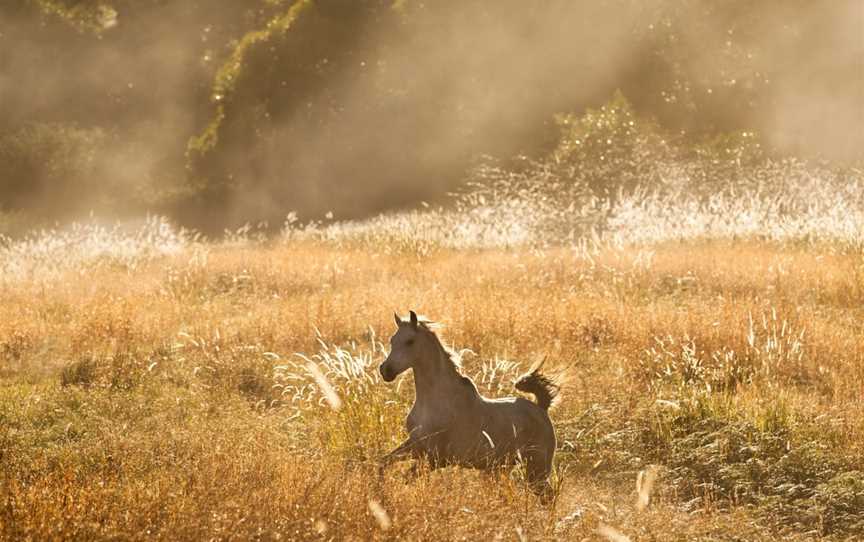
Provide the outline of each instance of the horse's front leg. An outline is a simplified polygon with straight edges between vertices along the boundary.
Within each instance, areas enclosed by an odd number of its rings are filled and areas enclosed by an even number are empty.
[[[409,480],[413,480],[418,478],[422,472],[430,472],[441,468],[445,465],[435,453],[429,453],[425,450],[417,450],[414,454],[415,461],[408,471],[406,478]]]
[[[417,442],[413,439],[409,437],[395,449],[384,456],[379,461],[379,475],[382,475],[385,468],[391,464],[407,457],[415,457],[418,453]]]

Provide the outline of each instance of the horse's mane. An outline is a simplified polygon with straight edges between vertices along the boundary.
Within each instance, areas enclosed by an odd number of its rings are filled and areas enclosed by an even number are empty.
[[[470,379],[462,374],[462,364],[461,355],[456,351],[446,346],[438,335],[437,330],[443,329],[442,325],[427,318],[422,316],[418,316],[418,321],[419,327],[423,329],[433,337],[442,355],[441,356],[449,365],[457,375],[470,382]]]

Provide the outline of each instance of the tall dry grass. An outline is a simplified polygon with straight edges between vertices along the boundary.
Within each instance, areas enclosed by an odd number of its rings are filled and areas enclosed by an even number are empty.
[[[418,246],[410,234],[435,215],[395,228],[390,218],[376,225],[291,228],[286,239],[267,241],[243,231],[225,243],[205,243],[186,234],[153,235],[136,246],[120,231],[64,245],[64,233],[22,243],[5,242],[0,314],[0,539],[599,539],[605,532],[640,539],[854,539],[864,528],[864,408],[859,398],[864,394],[864,259],[851,242],[810,238],[805,241],[695,236],[688,240],[540,244],[517,242],[450,244],[432,234]],[[465,370],[488,395],[512,394],[511,380],[538,358],[571,374],[561,404],[552,412],[560,442],[553,481],[559,490],[553,505],[544,505],[525,489],[519,469],[490,477],[457,468],[411,475],[400,465],[379,479],[373,460],[404,438],[403,421],[413,396],[410,375],[389,386],[375,373],[392,326],[392,310],[418,309],[445,323],[444,339],[464,352]],[[322,376],[338,396],[338,410],[322,391]],[[652,489],[645,495],[644,474],[651,472]]]

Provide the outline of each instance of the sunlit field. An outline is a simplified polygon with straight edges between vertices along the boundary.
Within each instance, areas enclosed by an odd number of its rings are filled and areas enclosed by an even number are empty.
[[[297,226],[290,217],[281,236],[263,236],[250,227],[211,243],[154,218],[142,225],[108,228],[92,223],[3,242],[0,323],[0,538],[11,540],[79,539],[576,540],[854,540],[864,531],[864,262],[853,204],[841,217],[809,207],[797,214],[729,213],[720,205],[650,214],[650,200],[643,198],[641,219],[624,213],[603,231],[541,241],[550,221],[512,228],[519,220],[500,220],[501,205],[393,215],[365,223]],[[403,420],[414,398],[410,373],[384,385],[377,372],[393,327],[392,312],[414,309],[444,324],[444,341],[462,353],[464,370],[487,396],[513,395],[512,380],[538,360],[569,377],[552,415],[558,436],[552,503],[544,503],[526,488],[520,468],[493,475],[452,468],[412,475],[404,462],[378,477],[375,460],[405,438]],[[307,366],[312,361],[341,397],[340,410],[329,407]],[[691,231],[669,226],[687,216]]]
[[[0,541],[612,541],[864,541],[864,1],[604,0],[1,0],[0,5]],[[431,461],[391,460],[431,449]],[[483,471],[442,464],[452,459],[489,468]]]

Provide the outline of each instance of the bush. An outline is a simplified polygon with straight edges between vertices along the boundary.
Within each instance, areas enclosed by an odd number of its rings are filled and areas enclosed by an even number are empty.
[[[657,413],[651,429],[644,432],[643,437],[652,458],[669,468],[669,479],[680,495],[695,504],[709,498],[717,505],[746,503],[759,505],[766,518],[781,518],[786,528],[791,526],[825,535],[858,532],[864,523],[864,479],[855,467],[860,459],[832,453],[826,443],[837,436],[820,429],[822,442],[806,437],[816,426],[810,427],[806,418],[795,412],[780,398],[767,401],[752,420],[737,413],[732,395],[697,392],[675,404],[676,408]]]
[[[649,119],[638,117],[630,103],[621,92],[616,92],[610,100],[598,109],[589,109],[582,115],[568,114],[556,116],[556,121],[562,131],[559,142],[548,161],[556,176],[570,184],[582,184],[597,195],[612,197],[620,190],[631,191],[640,186],[662,184],[664,179],[662,166],[673,158],[674,150],[656,123]]]

